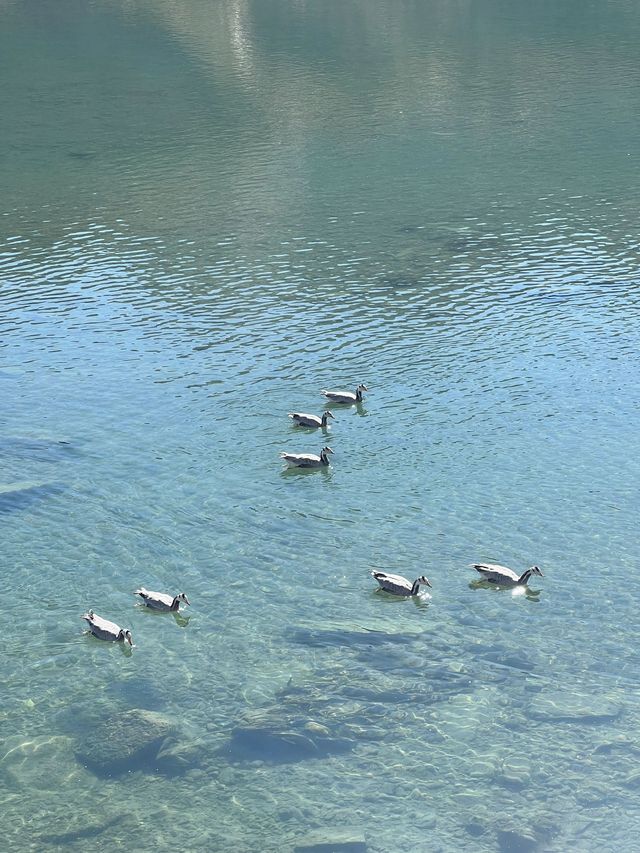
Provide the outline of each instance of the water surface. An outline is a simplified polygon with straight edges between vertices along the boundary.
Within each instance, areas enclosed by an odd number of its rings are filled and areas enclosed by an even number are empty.
[[[232,2],[0,3],[1,111],[0,507],[6,603],[0,722],[4,850],[81,849],[292,851],[342,830],[374,852],[631,850],[638,835],[638,631],[637,627],[638,403],[638,10],[630,1],[545,3]],[[323,411],[322,387],[354,388],[362,380],[371,388],[361,408],[339,408],[328,436],[293,429],[287,411]],[[543,568],[530,595],[474,587],[470,562],[480,560]],[[373,567],[432,580],[431,595],[403,602],[376,593]],[[89,608],[133,630],[133,654],[83,635],[81,614]],[[181,618],[142,611],[131,594],[138,586],[187,593],[193,603]],[[279,451],[318,452],[327,440],[335,451],[329,471],[284,473]],[[146,734],[152,742],[131,757],[104,747]]]

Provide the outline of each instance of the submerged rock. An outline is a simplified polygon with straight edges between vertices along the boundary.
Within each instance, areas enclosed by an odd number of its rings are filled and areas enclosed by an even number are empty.
[[[321,629],[298,627],[288,631],[287,636],[292,641],[307,646],[317,647],[332,646],[337,646],[341,648],[378,646],[388,644],[398,644],[403,645],[413,643],[422,636],[418,633],[391,633],[370,629],[358,630],[346,629]]]
[[[323,758],[332,754],[347,752],[356,745],[351,738],[340,736],[331,727],[303,717],[289,718],[277,715],[278,709],[274,709],[271,713],[251,716],[233,729],[230,739],[224,750],[232,760],[243,761],[253,761],[258,760],[273,764],[292,763],[313,758]]]
[[[515,830],[517,829],[502,829],[497,832],[498,849],[503,853],[531,853],[539,847],[538,841],[529,829]]]
[[[604,697],[577,694],[568,692],[553,691],[540,694],[533,699],[529,712],[530,716],[536,719],[547,722],[566,722],[594,724],[608,722],[616,719],[621,711],[620,707]]]
[[[640,772],[633,772],[624,779],[623,784],[626,788],[635,789],[640,788]]]
[[[367,853],[367,845],[363,834],[357,830],[327,828],[326,830],[316,831],[297,842],[294,847],[294,853]]]
[[[62,487],[56,483],[44,481],[18,481],[7,484],[0,484],[0,513],[6,513],[24,508],[34,501],[44,498],[61,491]]]
[[[115,826],[122,823],[130,815],[126,814],[122,815],[114,815],[114,816],[99,823],[90,824],[71,829],[67,832],[55,834],[44,834],[40,836],[40,840],[45,844],[67,845],[82,841],[88,841],[93,840]],[[77,819],[76,815],[72,816]]]
[[[233,732],[228,747],[232,757],[237,760],[260,760],[270,763],[293,763],[314,758],[323,758],[329,755],[348,751],[354,747],[354,742],[346,738],[336,738],[328,736],[317,736],[293,730],[282,730],[266,728],[237,727]]]
[[[172,723],[165,717],[155,712],[141,709],[133,709],[122,713],[117,713],[98,724],[84,739],[76,754],[79,761],[98,775],[105,776],[119,775],[134,770],[156,768],[158,764],[158,752],[168,736],[175,733]]]
[[[177,775],[198,769],[204,757],[209,751],[209,747],[200,741],[183,739],[175,739],[169,736],[162,744],[156,756],[156,765],[161,772],[167,775]]]
[[[621,753],[624,755],[632,755],[636,756],[640,754],[640,744],[623,736],[621,736],[612,740],[608,740],[600,744],[593,749],[593,754],[601,754],[608,755],[615,752]]]

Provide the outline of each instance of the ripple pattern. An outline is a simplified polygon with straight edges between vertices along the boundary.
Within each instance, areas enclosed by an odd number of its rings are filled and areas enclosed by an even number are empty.
[[[637,833],[635,734],[640,717],[637,694],[638,351],[637,151],[637,9],[629,1],[566,5],[567,19],[547,5],[489,3],[483,14],[451,4],[202,2],[64,3],[48,10],[33,4],[0,3],[0,51],[9,72],[0,107],[16,119],[2,128],[0,247],[0,508],[8,601],[1,681],[10,686],[0,717],[0,763],[7,788],[2,841],[8,851],[72,848],[88,838],[101,849],[161,850],[175,844],[176,825],[186,849],[281,852],[348,825],[373,853],[472,849],[480,851],[632,849]],[[99,777],[82,758],[92,734],[131,712],[159,715],[181,735],[147,764],[133,761],[126,776]],[[544,567],[539,596],[477,588],[468,564],[478,559]],[[328,437],[294,429],[285,414],[293,409],[321,413],[323,387],[353,388],[363,380],[371,388],[361,407],[338,408]],[[432,579],[431,596],[403,602],[378,595],[368,573],[374,567]],[[83,636],[81,614],[89,607],[133,630],[133,654]],[[194,605],[176,620],[136,609],[133,589],[185,589]],[[279,451],[317,452],[327,440],[336,452],[327,472],[283,472]]]

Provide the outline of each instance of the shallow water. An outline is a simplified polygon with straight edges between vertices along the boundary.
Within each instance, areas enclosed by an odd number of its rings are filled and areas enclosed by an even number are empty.
[[[386,3],[189,2],[17,3],[0,1],[1,143],[0,507],[6,604],[0,716],[3,850],[98,850],[291,851],[343,829],[372,852],[634,850],[640,826],[637,580],[638,450],[638,67],[639,12],[632,2],[576,3]],[[338,407],[328,436],[291,427],[287,411],[322,412],[321,388],[353,388],[362,380],[371,388],[360,408]],[[528,594],[477,587],[471,561],[542,567]],[[432,590],[411,601],[376,593],[372,568],[431,578]],[[89,608],[133,630],[133,652],[87,637],[80,616]],[[175,616],[143,611],[131,593],[138,587],[188,593],[193,606]],[[335,451],[328,471],[285,472],[279,451],[318,452],[327,441]]]

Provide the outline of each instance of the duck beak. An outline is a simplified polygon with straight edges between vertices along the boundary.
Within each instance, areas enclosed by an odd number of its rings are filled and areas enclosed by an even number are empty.
[[[186,605],[190,606],[190,603],[186,595],[186,593],[184,596],[184,600],[186,604]]]

